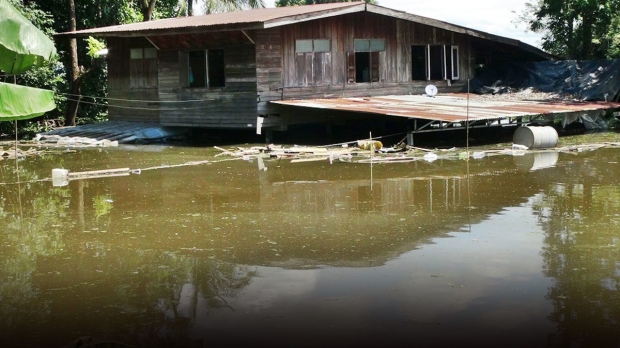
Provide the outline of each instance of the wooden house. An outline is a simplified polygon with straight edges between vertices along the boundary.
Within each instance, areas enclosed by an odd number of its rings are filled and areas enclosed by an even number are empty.
[[[154,121],[164,126],[239,129],[262,127],[281,130],[289,124],[318,121],[326,110],[314,111],[281,105],[276,102],[289,100],[419,94],[424,92],[424,87],[433,83],[441,92],[460,91],[474,75],[477,67],[493,60],[512,59],[537,61],[551,58],[546,53],[522,42],[440,21],[361,2],[327,4],[250,10],[228,13],[176,18],[77,31],[59,35],[103,37],[108,45],[109,120]]]

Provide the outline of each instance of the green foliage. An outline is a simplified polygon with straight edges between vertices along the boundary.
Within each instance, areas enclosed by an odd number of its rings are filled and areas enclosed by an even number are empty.
[[[201,0],[204,4],[205,11],[207,14],[212,13],[218,13],[227,12],[250,8],[265,8],[264,0]]]
[[[611,59],[616,59],[620,58],[620,16],[615,16],[612,20],[608,31],[604,37],[603,46],[605,42],[608,44],[608,48],[606,58]]]
[[[28,2],[28,4],[25,4],[24,1],[16,0],[7,0],[17,9],[32,23],[38,28],[51,38],[54,31],[53,27],[55,22],[52,15],[42,10],[38,7],[36,3],[32,2]]]
[[[100,58],[98,52],[106,48],[106,47],[105,43],[94,38],[89,36],[87,39],[83,39],[87,42],[87,55],[94,59],[96,58]]]
[[[620,0],[539,0],[534,3],[528,3],[525,10],[521,15],[519,20],[528,24],[531,30],[543,33],[542,48],[551,53],[569,59],[597,59],[618,57],[618,18],[617,14],[620,9]]]
[[[62,114],[65,97],[60,94],[66,90],[66,84],[64,67],[56,58],[45,65],[36,67],[5,82],[15,82],[16,84],[44,89],[52,89],[55,93],[55,102],[60,108],[47,113],[39,118],[31,120],[18,121],[18,133],[23,133],[32,134],[43,128],[44,124],[50,124],[46,121],[58,118]],[[23,1],[15,0],[8,1],[38,28],[51,38],[54,31],[55,20],[51,14],[43,10],[34,2],[30,2],[25,5]],[[0,138],[3,134],[14,136],[14,124],[11,122],[0,122]]]
[[[348,2],[361,1],[359,0],[277,0],[275,4],[277,7],[292,6],[303,5],[320,4],[331,3]],[[375,0],[363,0],[367,3],[376,5],[379,3]]]

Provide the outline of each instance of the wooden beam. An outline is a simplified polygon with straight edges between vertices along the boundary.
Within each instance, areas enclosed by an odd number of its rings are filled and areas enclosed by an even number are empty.
[[[255,45],[255,43],[253,39],[247,34],[245,30],[241,30],[241,31],[248,39],[251,43]]]
[[[160,49],[149,37],[145,36],[145,37],[157,50],[161,50]]]

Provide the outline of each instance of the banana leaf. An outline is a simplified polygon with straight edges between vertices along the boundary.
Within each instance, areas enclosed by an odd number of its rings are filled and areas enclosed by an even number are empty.
[[[46,112],[56,108],[53,91],[0,82],[0,121],[8,121],[29,119],[43,115]]]
[[[41,31],[28,20],[6,0],[0,0],[0,70],[10,74],[21,74],[36,65],[41,65],[45,60],[49,60],[56,55],[56,50],[52,41]]]

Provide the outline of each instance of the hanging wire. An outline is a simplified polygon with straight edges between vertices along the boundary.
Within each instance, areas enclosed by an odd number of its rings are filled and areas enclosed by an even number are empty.
[[[167,100],[162,101],[154,100],[132,99],[115,98],[95,96],[91,96],[78,94],[64,93],[57,92],[56,94],[67,96],[76,97],[87,98],[98,99],[118,101],[134,102],[141,103],[151,103],[155,102],[160,103],[168,103],[172,104],[181,103],[202,102],[209,101],[213,101],[216,100],[212,98],[204,99],[185,100],[177,101],[171,100],[167,101]]]
[[[67,98],[67,100],[75,101],[79,103],[89,104],[90,105],[103,106],[113,108],[128,109],[137,110],[160,111],[166,111],[187,110],[202,110],[212,108],[212,106],[192,107],[170,108],[156,108],[138,107],[130,106],[112,105],[94,102],[90,102],[77,99]],[[156,102],[155,100],[150,102]]]

